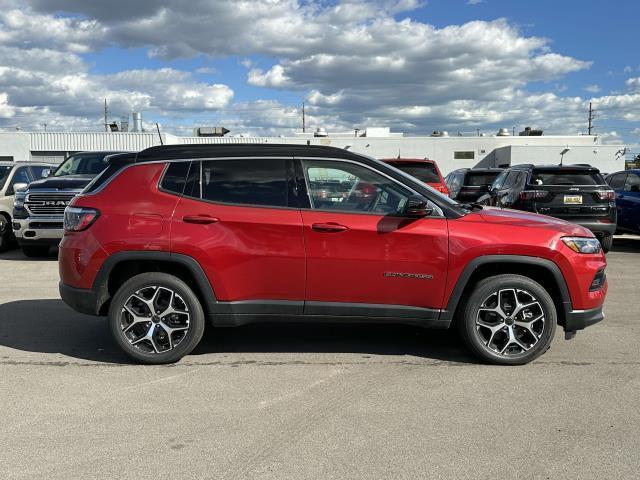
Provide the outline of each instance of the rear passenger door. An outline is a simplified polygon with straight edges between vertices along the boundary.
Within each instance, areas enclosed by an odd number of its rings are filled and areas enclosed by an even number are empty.
[[[265,313],[269,314],[302,313],[305,288],[305,255],[301,214],[298,207],[294,183],[292,158],[249,158],[245,159],[213,159],[192,162],[183,196],[177,206],[172,220],[171,243],[172,252],[191,256],[200,263],[211,283],[218,301],[224,304],[227,313]]]

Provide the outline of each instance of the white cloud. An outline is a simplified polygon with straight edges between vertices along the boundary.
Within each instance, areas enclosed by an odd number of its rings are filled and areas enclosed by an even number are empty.
[[[601,87],[599,85],[595,84],[591,84],[584,87],[584,90],[590,93],[598,93],[601,91]]]
[[[548,132],[577,133],[585,130],[587,98],[560,96],[565,89],[563,81],[568,74],[589,69],[592,63],[551,50],[551,39],[526,35],[506,19],[437,27],[409,18],[410,12],[426,3],[415,0],[339,0],[335,3],[297,0],[152,0],[93,2],[82,0],[0,0],[0,115],[13,125],[17,122],[36,124],[47,118],[57,125],[91,128],[100,124],[101,100],[106,96],[114,115],[136,109],[144,110],[147,117],[156,115],[168,129],[189,123],[228,124],[234,132],[288,133],[300,127],[300,110],[272,100],[233,103],[232,87],[199,80],[205,78],[172,68],[126,70],[108,75],[94,75],[81,55],[109,46],[142,48],[160,60],[204,55],[212,58],[234,56],[247,70],[247,82],[254,87],[293,91],[308,102],[308,124],[332,129],[383,124],[412,133],[424,133],[434,129],[463,130],[531,125],[541,126]],[[640,104],[640,78],[629,78],[624,92],[592,98],[601,119],[613,118],[637,121]],[[549,92],[532,93],[526,90],[530,82],[549,82]],[[208,66],[194,71],[200,75],[215,74]],[[588,85],[589,93],[596,95],[595,85]]]
[[[469,5],[477,5],[484,2],[482,1],[484,0],[467,0],[466,4]]]

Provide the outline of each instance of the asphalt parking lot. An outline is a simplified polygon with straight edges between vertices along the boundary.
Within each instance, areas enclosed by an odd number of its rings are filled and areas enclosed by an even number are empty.
[[[110,338],[104,320],[75,313],[58,298],[56,257],[27,261],[18,250],[0,254],[0,444],[0,478],[102,478],[320,479],[325,478],[414,479],[418,478],[637,479],[640,466],[640,298],[640,237],[619,237],[608,257],[609,294],[606,305],[606,320],[566,342],[559,330],[549,352],[531,365],[510,368],[481,365],[465,351],[454,334],[399,326],[249,326],[236,329],[209,330],[197,351],[176,365],[155,367],[130,365]]]

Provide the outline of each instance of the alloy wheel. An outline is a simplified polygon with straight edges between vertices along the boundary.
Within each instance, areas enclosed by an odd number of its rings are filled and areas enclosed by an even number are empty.
[[[130,295],[123,305],[120,315],[120,328],[124,336],[133,347],[145,353],[152,354],[164,353],[173,349],[179,345],[186,336],[189,329],[191,316],[187,305],[181,296],[172,289],[162,286],[147,286]]]
[[[497,290],[486,298],[477,312],[476,319],[476,332],[483,345],[494,354],[505,356],[515,356],[526,353],[539,342],[545,327],[545,313],[540,303],[533,294],[526,290],[510,288]]]

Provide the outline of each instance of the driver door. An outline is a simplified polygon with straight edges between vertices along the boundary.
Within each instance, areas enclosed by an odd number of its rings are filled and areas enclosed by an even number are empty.
[[[305,297],[305,313],[323,315],[348,315],[424,317],[429,315],[429,310],[441,308],[446,280],[448,255],[447,240],[447,222],[434,203],[434,217],[410,218],[402,215],[403,208],[409,196],[414,193],[390,178],[361,164],[337,160],[312,159],[299,161],[298,169],[309,200],[308,208],[302,208],[302,214],[306,253],[307,287]]]

